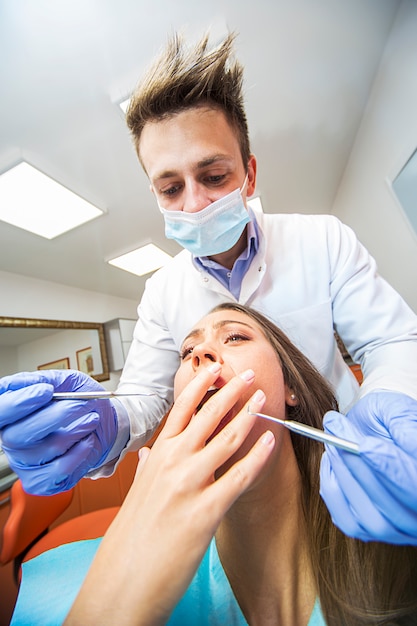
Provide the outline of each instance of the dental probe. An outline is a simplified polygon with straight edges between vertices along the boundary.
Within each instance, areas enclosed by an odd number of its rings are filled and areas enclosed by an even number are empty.
[[[84,391],[72,392],[54,392],[51,399],[55,400],[78,399],[82,400],[114,398],[114,397],[135,396],[139,396],[144,394],[134,393],[126,393],[111,391],[96,391],[88,392]]]
[[[355,454],[360,454],[359,448],[358,444],[327,433],[321,430],[293,420],[284,420],[270,416],[265,414],[252,412],[248,406],[248,412],[253,415],[281,424],[290,430],[305,436],[309,438],[317,440],[321,442],[333,445]]]

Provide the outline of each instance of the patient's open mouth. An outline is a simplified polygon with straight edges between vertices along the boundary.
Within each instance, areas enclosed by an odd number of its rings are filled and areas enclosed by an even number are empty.
[[[197,407],[196,411],[198,412],[207,401],[218,391],[220,387],[215,387],[213,384],[208,390],[203,398]]]
[[[206,443],[208,443],[214,436],[218,434],[230,420],[234,417],[235,413],[235,407],[232,407],[223,417],[213,432],[208,439]],[[203,406],[225,383],[223,382],[216,381],[216,385],[212,385],[208,390],[195,411],[199,411]]]

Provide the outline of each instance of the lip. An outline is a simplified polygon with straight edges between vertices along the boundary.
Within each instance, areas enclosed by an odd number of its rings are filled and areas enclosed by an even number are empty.
[[[197,413],[203,406],[219,389],[213,386],[211,386],[207,391],[206,393],[198,405],[196,409]]]
[[[210,389],[214,388],[218,390],[225,386],[228,381],[227,381],[221,376],[219,376],[210,388]]]
[[[218,391],[228,383],[223,377],[219,377],[210,387],[197,408],[197,411]],[[236,414],[235,406],[233,406],[226,414],[219,423],[213,432],[207,440],[206,444],[212,439],[233,419]]]
[[[199,411],[206,402],[219,390],[226,384],[226,382],[222,377],[218,377],[220,378],[216,379],[215,383],[209,387],[205,395],[197,407],[196,411]]]

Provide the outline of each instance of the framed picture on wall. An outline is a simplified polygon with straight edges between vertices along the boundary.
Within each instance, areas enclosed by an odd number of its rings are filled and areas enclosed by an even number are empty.
[[[55,369],[69,369],[70,367],[70,361],[68,357],[66,357],[61,359],[44,364],[38,366],[37,368],[38,370]]]
[[[78,370],[87,374],[91,375],[94,371],[94,364],[92,350],[92,346],[76,351],[77,361],[77,366]]]

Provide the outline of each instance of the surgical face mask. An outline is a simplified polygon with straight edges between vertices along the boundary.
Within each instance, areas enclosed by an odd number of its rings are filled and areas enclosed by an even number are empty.
[[[181,246],[196,256],[212,256],[229,250],[235,245],[250,219],[242,197],[242,192],[246,184],[248,177],[246,176],[243,186],[230,193],[197,212],[193,213],[166,210],[158,204],[165,221],[165,234],[167,238],[174,239]]]

